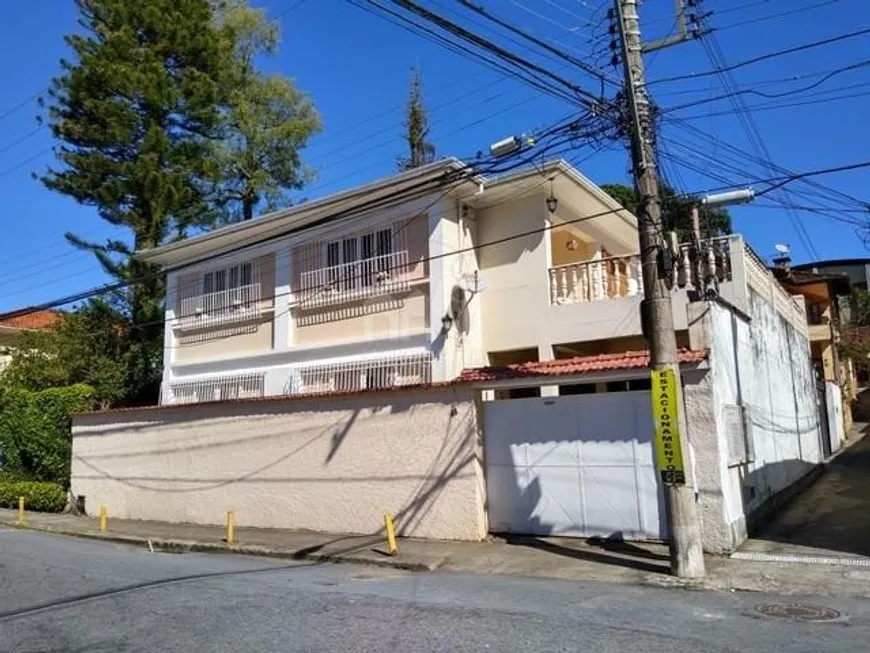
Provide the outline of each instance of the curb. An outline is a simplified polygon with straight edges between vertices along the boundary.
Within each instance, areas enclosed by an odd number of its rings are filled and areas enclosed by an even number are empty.
[[[84,532],[30,525],[20,525],[15,521],[0,520],[0,526],[18,529],[92,540],[137,546],[149,547],[149,543],[156,550],[172,553],[204,553],[245,555],[280,559],[301,560],[319,563],[342,564],[352,564],[417,572],[430,572],[436,570],[441,563],[425,563],[385,557],[380,559],[354,553],[308,553],[303,549],[296,550],[271,548],[257,545],[231,545],[182,540],[155,538],[121,534]]]

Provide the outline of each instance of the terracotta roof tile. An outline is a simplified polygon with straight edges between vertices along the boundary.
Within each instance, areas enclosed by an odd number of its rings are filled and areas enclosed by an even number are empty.
[[[649,366],[650,356],[647,350],[605,354],[548,361],[485,367],[464,370],[458,380],[468,382],[494,381],[530,377],[563,376],[583,374],[593,372],[641,369]],[[709,353],[707,350],[697,351],[682,349],[679,352],[679,363],[698,363],[707,359]]]
[[[63,314],[58,311],[44,310],[34,311],[34,312],[10,318],[4,320],[0,320],[0,327],[4,327],[31,330],[47,330],[55,326],[62,320]]]

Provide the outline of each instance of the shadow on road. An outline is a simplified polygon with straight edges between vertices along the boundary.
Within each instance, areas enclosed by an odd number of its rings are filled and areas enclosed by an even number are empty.
[[[550,553],[589,562],[639,570],[647,572],[668,574],[670,572],[669,559],[667,553],[659,553],[631,543],[616,539],[592,538],[585,540],[566,538],[545,538],[532,536],[504,535],[503,540],[508,544],[533,548]]]

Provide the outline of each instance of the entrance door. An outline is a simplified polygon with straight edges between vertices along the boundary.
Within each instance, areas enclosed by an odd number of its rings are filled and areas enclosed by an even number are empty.
[[[490,531],[496,532],[583,537],[598,536],[648,540],[666,540],[663,499],[655,468],[650,393],[643,391],[520,399],[486,402],[484,406],[485,453]]]

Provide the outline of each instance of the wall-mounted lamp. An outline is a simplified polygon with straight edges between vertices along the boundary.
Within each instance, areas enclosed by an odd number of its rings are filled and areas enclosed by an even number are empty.
[[[449,332],[453,324],[453,318],[449,313],[445,313],[441,320],[442,324],[442,332],[447,333]]]
[[[558,199],[554,196],[553,186],[554,178],[550,176],[549,180],[550,184],[550,194],[546,199],[546,203],[548,210],[552,215],[557,210],[558,206]]]

